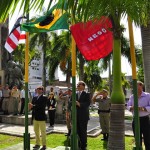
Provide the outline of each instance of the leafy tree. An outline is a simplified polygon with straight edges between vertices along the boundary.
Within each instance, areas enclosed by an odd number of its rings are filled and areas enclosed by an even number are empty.
[[[71,72],[71,59],[70,42],[70,32],[66,31],[62,31],[60,35],[57,35],[55,32],[51,33],[52,37],[53,37],[51,41],[51,50],[47,52],[47,58],[49,65],[49,71],[50,79],[54,79],[54,75],[55,71],[58,67],[59,66],[61,70],[66,76],[66,81],[68,84],[68,85],[70,84]]]
[[[148,0],[146,1],[137,0],[135,1],[128,0],[124,1],[117,0],[113,1],[103,1],[92,0],[94,1],[87,0],[89,1],[85,1],[79,0],[77,1],[71,0],[68,1],[68,7],[73,11],[71,12],[75,22],[76,22],[75,15],[78,14],[78,18],[81,18],[81,21],[83,21],[82,18],[83,14],[85,21],[90,18],[91,19],[99,18],[101,16],[108,16],[112,19],[113,26],[112,30],[114,39],[113,56],[113,86],[111,98],[111,111],[110,132],[110,136],[108,144],[108,149],[125,149],[124,136],[124,108],[125,100],[122,88],[121,81],[121,38],[123,31],[123,29],[121,25],[120,26],[120,21],[123,16],[127,14],[128,15],[137,23],[141,23],[142,24],[147,19],[145,18],[143,19],[143,14],[145,15],[144,16],[148,16],[147,9],[147,4],[150,3]],[[135,10],[138,10],[136,14],[135,15]]]
[[[84,68],[84,80],[86,83],[91,94],[91,96],[93,95],[94,91],[101,88],[102,86],[101,87],[102,83],[102,80],[100,76],[100,71],[98,65],[99,61],[90,61],[92,62],[88,62]]]
[[[46,86],[46,67],[47,63],[46,58],[46,51],[48,51],[50,49],[51,45],[50,41],[50,37],[49,33],[45,32],[44,33],[40,33],[39,35],[39,33],[33,34],[31,35],[30,46],[31,49],[34,49],[38,47],[38,50],[39,48],[42,52],[42,58],[43,62],[42,66],[43,64],[42,69],[43,67],[42,74],[42,84],[45,88]]]
[[[113,59],[113,88],[111,98],[112,105],[111,108],[111,114],[110,135],[108,145],[108,149],[125,149],[124,136],[124,103],[125,103],[124,99],[124,95],[122,90],[121,81],[121,37],[123,30],[120,24],[120,22],[121,18],[127,14],[132,20],[138,24],[143,24],[148,22],[148,20],[150,1],[148,0],[135,0],[137,1],[127,0],[123,1],[119,0],[111,0],[106,2],[105,0],[98,1],[96,0],[86,0],[88,1],[82,0],[62,0],[62,2],[67,2],[68,6],[68,9],[75,23],[77,22],[75,15],[78,15],[78,21],[85,21],[89,19],[95,20],[94,19],[104,15],[110,17],[113,23],[113,28],[112,30],[114,38]],[[6,19],[11,9],[9,8],[14,8],[13,10],[17,7],[13,7],[13,4],[17,5],[19,1],[14,1],[5,0],[0,6],[0,19],[2,20]],[[41,0],[37,1],[33,0],[30,5],[37,8],[41,8],[41,7],[44,2]],[[26,12],[29,5],[29,0],[26,0],[24,9]],[[22,4],[25,1],[21,0]],[[83,18],[84,15],[84,20]]]

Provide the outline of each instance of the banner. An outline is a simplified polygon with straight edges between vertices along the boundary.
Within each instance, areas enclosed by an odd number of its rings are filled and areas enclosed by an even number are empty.
[[[78,23],[70,27],[71,32],[74,38],[76,43],[79,50],[86,60],[98,60],[105,57],[112,52],[113,46],[113,32],[111,31],[112,27],[112,25],[111,20],[107,17],[104,16],[99,19],[101,20],[97,20],[93,22],[91,21],[89,21],[85,23]]]

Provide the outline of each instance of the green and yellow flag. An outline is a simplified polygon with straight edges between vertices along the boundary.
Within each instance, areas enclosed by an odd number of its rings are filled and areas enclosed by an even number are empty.
[[[45,32],[57,30],[62,29],[69,29],[68,18],[68,16],[64,8],[62,11],[62,6],[59,5],[61,4],[57,4],[53,6],[46,14],[46,15],[40,17],[32,21],[27,23],[21,24],[21,30],[28,32],[34,33]]]

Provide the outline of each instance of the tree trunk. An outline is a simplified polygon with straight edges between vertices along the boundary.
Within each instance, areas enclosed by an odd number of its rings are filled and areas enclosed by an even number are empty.
[[[109,71],[109,90],[111,96],[112,90],[112,76],[111,67],[111,63],[109,59],[108,64],[109,69],[108,67]]]
[[[114,41],[113,58],[113,87],[111,97],[111,109],[110,126],[110,133],[108,143],[108,150],[124,150],[125,148],[125,144],[124,131],[125,133],[124,126],[124,112],[125,100],[122,88],[121,81],[121,40],[118,38],[117,37]]]
[[[111,106],[110,125],[109,139],[108,142],[108,150],[124,150],[125,148],[125,135],[124,130],[125,132],[124,117],[124,110],[125,105],[123,104],[112,104]]]
[[[44,87],[44,95],[46,91],[46,71],[45,58],[46,53],[47,52],[43,51],[43,66],[42,79],[42,84]]]
[[[79,79],[80,81],[84,80],[84,59],[82,55],[80,53],[79,60]]]
[[[66,80],[68,87],[70,86],[70,82],[71,74],[71,63],[68,63],[68,66],[67,71],[68,69],[66,76]]]
[[[145,87],[145,91],[150,92],[150,79],[149,81],[150,77],[150,21],[147,27],[143,27],[142,25],[141,29],[142,43],[143,57],[144,73],[144,79]]]

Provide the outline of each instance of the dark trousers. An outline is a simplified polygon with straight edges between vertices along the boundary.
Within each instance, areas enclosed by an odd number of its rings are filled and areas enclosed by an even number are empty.
[[[144,116],[146,117],[140,117],[139,122],[140,120],[140,143],[142,147],[142,134],[143,136],[145,148],[145,150],[150,150],[150,121],[149,116]],[[133,132],[135,136],[135,125],[133,120],[132,124]]]
[[[25,105],[25,98],[21,98],[21,107],[20,114],[23,114],[23,112]]]
[[[86,150],[87,144],[87,127],[88,119],[87,121],[83,120],[84,121],[80,120],[81,121],[77,120],[77,132],[79,139],[79,140],[78,144],[81,150]]]
[[[4,98],[0,97],[0,110],[2,110],[2,107],[3,99]]]
[[[57,110],[48,110],[49,118],[50,126],[53,126],[55,121],[55,111]]]

